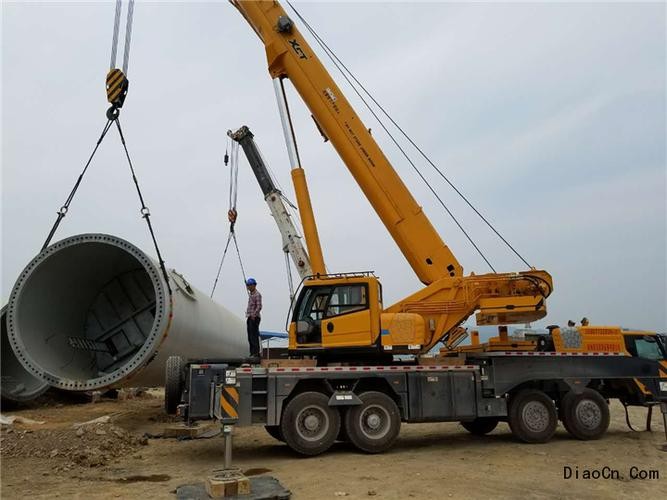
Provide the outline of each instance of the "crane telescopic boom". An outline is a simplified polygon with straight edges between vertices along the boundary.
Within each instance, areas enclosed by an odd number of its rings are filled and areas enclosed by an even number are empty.
[[[290,349],[303,352],[337,349],[403,352],[426,352],[477,311],[477,325],[528,323],[546,316],[546,299],[552,291],[552,278],[546,271],[533,269],[521,272],[463,276],[463,268],[437,232],[331,76],[279,3],[272,0],[249,1],[230,0],[248,22],[264,44],[269,70],[276,89],[282,88],[283,79],[289,79],[309,109],[319,129],[328,138],[362,190],[417,276],[427,286],[385,309],[382,304],[382,290],[378,279],[369,274],[326,275],[307,280],[295,306],[290,329]],[[281,115],[291,161],[300,167],[291,129],[291,121],[277,90]],[[306,239],[309,249],[311,245],[306,232]],[[301,189],[296,184],[297,198]]]
[[[241,145],[261,189],[271,213],[275,220],[282,237],[284,251],[288,253],[294,264],[301,279],[312,275],[312,271],[309,256],[302,243],[301,238],[291,218],[281,192],[275,185],[261,154],[254,140],[254,136],[247,126],[243,126],[234,132],[228,130],[228,136]]]

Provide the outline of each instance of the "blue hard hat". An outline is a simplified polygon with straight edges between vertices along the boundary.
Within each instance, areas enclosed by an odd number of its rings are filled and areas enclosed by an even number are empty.
[[[247,286],[252,285],[256,285],[257,283],[255,279],[251,277],[246,280],[246,284]]]

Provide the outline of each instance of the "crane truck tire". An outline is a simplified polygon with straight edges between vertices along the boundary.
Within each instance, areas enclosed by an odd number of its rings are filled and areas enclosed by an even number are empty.
[[[513,435],[521,441],[528,443],[543,443],[549,441],[555,432],[558,422],[557,410],[553,401],[548,395],[541,391],[532,389],[525,389],[520,391],[510,399],[508,422]]]
[[[576,395],[573,391],[567,393],[561,402],[562,420],[565,429],[574,437],[581,440],[593,440],[598,439],[607,431],[610,421],[610,415],[608,405],[604,398],[597,391],[588,388]]]
[[[348,407],[346,412],[344,425],[349,441],[357,448],[367,453],[380,453],[390,448],[399,434],[401,423],[400,411],[393,399],[381,392],[370,391],[359,394],[362,405]]]
[[[488,417],[481,417],[471,421],[464,421],[460,422],[463,427],[469,432],[474,435],[478,436],[482,436],[487,434],[493,431],[497,426],[499,422],[498,418]]]
[[[329,397],[320,392],[308,391],[297,395],[288,403],[282,414],[280,427],[286,443],[291,449],[303,455],[312,456],[323,453],[336,441],[340,428],[340,414],[338,410],[328,405]]]
[[[166,413],[170,415],[176,414],[177,408],[181,401],[184,380],[183,379],[183,362],[181,356],[171,356],[167,358],[165,372],[165,399],[164,401]]]
[[[282,434],[281,427],[280,425],[266,425],[265,428],[268,434],[275,439],[281,442],[285,442],[285,438]]]

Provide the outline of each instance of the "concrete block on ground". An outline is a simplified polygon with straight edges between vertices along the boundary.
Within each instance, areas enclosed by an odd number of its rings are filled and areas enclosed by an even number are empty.
[[[238,469],[224,469],[222,470],[214,471],[213,475],[208,477],[206,481],[206,492],[213,498],[226,498],[232,496],[248,495],[251,492],[249,479]]]

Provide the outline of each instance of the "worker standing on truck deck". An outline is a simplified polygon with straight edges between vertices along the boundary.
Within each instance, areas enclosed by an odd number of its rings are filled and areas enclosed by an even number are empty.
[[[246,313],[247,323],[247,332],[250,354],[251,357],[260,357],[259,326],[261,318],[260,314],[262,307],[262,298],[260,293],[256,288],[257,281],[253,278],[247,278],[246,285],[249,293],[248,302]]]

